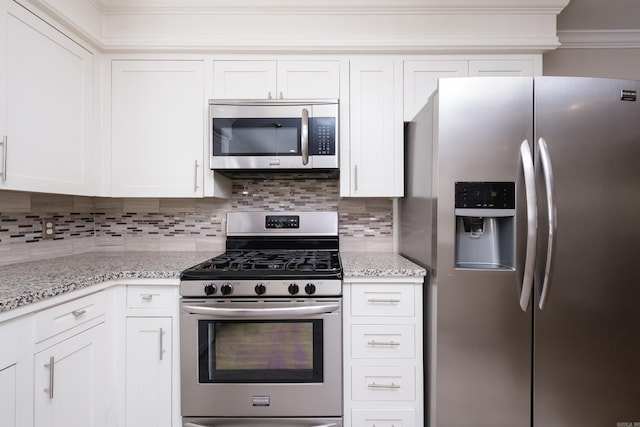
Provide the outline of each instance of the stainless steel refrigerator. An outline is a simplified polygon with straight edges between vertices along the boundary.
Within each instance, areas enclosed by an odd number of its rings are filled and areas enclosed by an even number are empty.
[[[426,417],[431,427],[623,427],[640,425],[640,99],[640,82],[606,79],[549,77],[483,77],[442,79],[428,103],[406,127],[406,196],[399,201],[400,253],[428,268],[426,300]]]

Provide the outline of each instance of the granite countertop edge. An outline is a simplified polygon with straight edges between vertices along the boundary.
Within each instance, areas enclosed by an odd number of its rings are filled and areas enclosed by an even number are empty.
[[[0,313],[5,312],[50,298],[110,281],[126,279],[178,279],[182,270],[218,255],[218,253],[206,252],[151,252],[91,252],[35,261],[0,266]],[[386,252],[341,252],[344,277],[395,277],[426,276],[426,270],[397,254]]]

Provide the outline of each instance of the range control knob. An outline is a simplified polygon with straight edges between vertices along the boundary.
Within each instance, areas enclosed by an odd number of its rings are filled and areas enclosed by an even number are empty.
[[[291,283],[288,287],[288,292],[292,295],[294,295],[298,293],[299,291],[299,286],[295,283]]]
[[[230,283],[226,283],[221,286],[221,291],[222,295],[228,295],[232,293],[233,292],[233,288],[231,284]]]
[[[255,293],[258,295],[263,295],[266,291],[266,286],[262,283],[260,283],[256,285],[254,289],[255,289]]]
[[[217,288],[215,284],[212,283],[210,284],[205,285],[204,289],[204,293],[208,296],[215,294],[217,290]]]
[[[312,283],[307,283],[305,287],[305,290],[306,294],[311,295],[315,293],[316,291],[316,286]]]

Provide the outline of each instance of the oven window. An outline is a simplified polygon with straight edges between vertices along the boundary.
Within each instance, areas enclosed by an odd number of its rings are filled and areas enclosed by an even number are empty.
[[[297,118],[268,119],[264,118],[243,118],[239,119],[223,118],[213,118],[213,155],[220,156],[251,155],[256,156],[288,156],[286,155],[297,156],[301,155],[301,120]]]
[[[244,321],[199,320],[198,328],[199,344],[199,379],[201,383],[306,383],[323,381],[323,324],[321,319],[284,321],[280,320]]]

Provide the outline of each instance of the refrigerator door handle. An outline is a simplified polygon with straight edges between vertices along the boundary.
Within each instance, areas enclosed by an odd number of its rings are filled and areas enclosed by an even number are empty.
[[[543,309],[547,301],[551,284],[552,272],[554,257],[554,250],[557,226],[557,211],[555,194],[554,175],[547,143],[542,137],[538,142],[540,153],[541,164],[544,177],[546,193],[548,217],[548,238],[545,271],[541,293],[539,301],[539,309]]]
[[[520,154],[524,177],[527,219],[527,234],[526,249],[524,267],[520,296],[520,307],[526,313],[533,289],[533,285],[536,256],[538,214],[537,209],[537,200],[535,180],[535,173],[531,151],[528,140],[524,140],[520,147]]]

